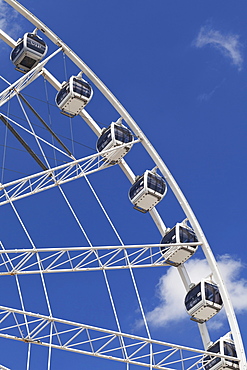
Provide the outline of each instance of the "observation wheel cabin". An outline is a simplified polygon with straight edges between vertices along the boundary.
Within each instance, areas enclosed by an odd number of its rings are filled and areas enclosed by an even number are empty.
[[[224,305],[217,285],[208,279],[203,279],[199,284],[191,286],[185,297],[185,307],[192,320],[200,323],[204,323],[217,314]],[[168,229],[161,241],[160,250],[166,263],[175,266],[179,266],[189,259],[198,249],[199,242],[193,229],[184,222],[175,225],[172,229]],[[129,190],[129,198],[135,209],[143,213],[149,212],[165,197],[167,190],[167,185],[164,178],[156,173],[156,167],[152,170],[146,170],[142,175],[137,177]],[[83,71],[76,76],[72,76],[61,85],[57,81],[56,88],[60,88],[56,95],[55,100],[57,106],[65,116],[73,117],[80,114],[93,97],[93,90],[90,84],[82,78]],[[122,117],[116,122],[112,122],[109,127],[103,129],[96,145],[97,150],[107,163],[116,164],[129,152],[133,144],[134,136],[130,129],[122,124]],[[35,68],[46,54],[48,49],[47,45],[37,34],[37,29],[30,33],[25,33],[22,38],[11,44],[15,46],[10,55],[10,59],[18,70],[25,73]],[[208,351],[213,355],[204,355],[201,366],[205,370],[212,370],[239,369],[234,341],[227,334],[208,347]],[[217,354],[237,358],[230,360],[216,356]],[[98,86],[92,74],[88,73],[92,83]],[[40,163],[37,156],[33,152],[32,156]],[[221,287],[222,297],[225,292]],[[83,69],[82,61],[79,69]],[[154,163],[161,163],[157,159]],[[237,351],[238,346],[236,341]]]
[[[163,199],[166,194],[167,190],[167,186],[164,178],[159,175],[153,171],[146,170],[142,176],[138,177],[134,184],[131,187],[129,191],[129,199],[133,204],[135,209],[143,213],[150,211],[155,206]]]
[[[222,299],[217,285],[211,281],[204,279],[198,284],[192,287],[190,291],[187,294],[185,298],[185,305],[187,312],[191,317],[191,319],[200,323],[204,322],[208,320],[219,312],[223,306]]]
[[[79,114],[82,110],[90,101],[93,95],[93,90],[89,83],[83,79],[80,75],[76,76],[71,76],[68,81],[63,83],[61,90],[57,94],[55,99],[57,106],[61,109],[62,113],[70,117],[73,117]]]
[[[239,369],[239,365],[237,361],[227,359],[219,357],[213,357],[209,355],[204,357],[203,362],[203,368],[206,370],[212,370],[235,369]],[[219,339],[207,349],[208,352],[212,352],[217,354],[217,353],[222,355],[234,357],[237,357],[235,346],[233,341],[228,335],[224,336]]]
[[[187,245],[175,246],[163,246],[160,248],[163,256],[166,262],[166,263],[170,264],[174,266],[178,266],[188,260],[196,251],[198,247],[197,245],[191,245]],[[183,243],[181,244],[190,243],[194,243],[199,242],[193,230],[184,222],[182,223],[178,223],[171,229],[165,234],[161,241],[161,244],[175,244]]]
[[[131,131],[125,126],[121,124],[121,119],[116,122],[112,122],[108,128],[103,129],[101,135],[97,141],[96,146],[98,152],[109,149],[116,148],[116,150],[103,154],[103,158],[107,160],[112,164],[116,164],[129,152],[133,144],[129,144],[121,148],[118,147],[124,144],[129,143],[133,141],[133,135]]]
[[[25,33],[23,37],[17,41],[17,46],[11,51],[10,58],[16,67],[16,69],[22,72],[26,73],[37,65],[47,52],[48,47],[44,41],[34,32],[32,33]]]

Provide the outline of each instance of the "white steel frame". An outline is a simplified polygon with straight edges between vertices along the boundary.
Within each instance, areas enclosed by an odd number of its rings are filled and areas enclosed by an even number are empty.
[[[201,243],[171,244],[134,245],[114,246],[81,247],[53,248],[37,248],[32,250],[28,249],[5,249],[0,241],[1,250],[0,251],[0,275],[19,275],[32,274],[47,273],[91,271],[133,268],[141,268],[154,267],[169,266],[165,261],[163,256],[160,252],[160,247],[165,246],[170,246],[174,250],[184,245],[197,246]],[[35,255],[38,253],[40,257],[41,269]],[[100,255],[95,256],[93,251],[100,252]],[[75,252],[71,258],[69,252]],[[46,254],[42,259],[42,253]]]
[[[211,355],[211,360],[215,357],[225,358],[230,360],[237,361],[234,357],[216,354],[209,352],[159,341],[129,334],[122,333],[57,318],[9,308],[9,307],[0,306],[0,336],[7,339],[15,339],[26,343],[30,343],[69,351],[127,363],[155,369],[169,370],[182,368],[186,370],[198,370],[203,369],[202,363],[204,355]],[[10,330],[11,334],[5,334],[1,333],[6,327]],[[24,317],[29,318],[25,323]],[[124,348],[122,345],[123,341],[125,344]]]
[[[101,92],[125,121],[153,160],[166,180],[177,199],[194,230],[210,267],[216,282],[219,286],[229,324],[236,349],[240,370],[246,370],[246,359],[241,336],[237,321],[228,292],[218,268],[215,258],[200,225],[195,216],[189,204],[175,180],[159,155],[137,124],[126,110],[112,93],[88,66],[52,31],[42,22],[18,2],[15,0],[4,0],[33,24],[38,29],[46,35],[58,48],[57,52],[61,50],[84,73]],[[30,76],[36,75],[42,73],[49,82],[59,91],[61,85],[44,67],[48,57],[35,68],[35,71],[30,71]],[[32,177],[23,179],[24,183],[20,180],[19,184],[9,184],[1,185],[1,189],[4,195],[5,199],[4,203],[10,199],[6,188],[16,185],[13,192],[15,195],[28,181],[32,181]],[[84,109],[80,114],[97,136],[101,134],[101,129]],[[162,236],[164,235],[166,228],[156,209],[153,209],[150,213]],[[123,159],[120,166],[132,184],[136,177]],[[183,265],[178,267],[179,272],[186,289],[189,290],[190,281],[187,273]],[[199,327],[205,348],[206,348],[210,340],[205,324],[199,324]],[[13,39],[4,32],[0,30],[0,37],[9,45],[14,47],[16,43]],[[42,185],[47,179],[49,175],[43,172],[42,175],[47,177],[42,179],[35,191],[40,191]],[[152,363],[152,361],[147,365],[142,365],[152,368],[164,368],[163,365]],[[79,160],[68,164],[68,171],[70,171],[70,166],[77,166]],[[24,85],[27,81],[28,73],[23,77]],[[7,93],[3,96],[3,100],[10,99]],[[83,176],[84,172],[79,165],[80,176]],[[11,314],[11,309],[6,309],[6,315]],[[48,322],[55,322],[55,318],[49,318]],[[151,359],[153,354],[151,346],[149,355]],[[130,359],[126,357],[125,362],[131,363]],[[54,175],[53,170],[48,170],[50,174]],[[29,313],[18,312],[24,316]],[[180,351],[184,348],[176,346]],[[1,251],[7,255],[7,250]],[[56,184],[55,177],[52,184]],[[72,176],[69,181],[75,179]],[[20,340],[29,341],[24,338]],[[30,191],[28,195],[33,193]],[[35,316],[33,313],[29,315]]]

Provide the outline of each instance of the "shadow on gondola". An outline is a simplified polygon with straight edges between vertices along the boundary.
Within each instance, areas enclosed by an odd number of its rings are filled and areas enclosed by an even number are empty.
[[[195,244],[199,241],[198,240],[192,228],[187,225],[187,219],[181,223],[177,223],[172,229],[168,229],[167,233],[163,237],[160,244],[183,244],[174,246],[170,245],[166,246],[161,246],[161,252],[164,258],[166,263],[174,266],[178,266],[186,261],[197,251],[198,247],[199,246]]]
[[[116,150],[105,153],[102,155],[103,159],[113,165],[120,162],[123,157],[129,152],[133,144],[126,145],[122,148],[118,148],[123,144],[126,144],[132,142],[134,137],[131,131],[127,127],[122,124],[122,117],[115,122],[112,122],[109,127],[103,129],[101,134],[97,141],[96,146],[98,153],[109,149],[116,148]]]
[[[71,118],[72,118],[80,113],[90,101],[93,95],[93,89],[87,81],[82,78],[82,71],[76,76],[71,76],[67,82],[63,82],[61,90],[57,94],[55,99],[57,106],[61,109],[61,113]]]
[[[220,311],[223,306],[223,302],[217,285],[209,279],[203,279],[200,283],[191,285],[191,288],[186,295],[185,300],[185,305],[187,313],[191,316],[191,320],[196,321],[202,323],[208,320],[214,316]]]
[[[157,174],[156,168],[151,171],[150,170],[146,170],[143,175],[139,176],[131,187],[129,191],[129,199],[133,204],[135,209],[143,213],[149,212],[163,199],[166,194],[167,190],[167,186],[164,178]]]
[[[207,351],[216,354],[233,357],[237,357],[235,346],[233,341],[230,336],[230,333],[229,333],[219,339],[214,343],[210,345]],[[239,369],[239,366],[238,361],[231,360],[224,358],[207,355],[203,359],[203,366],[204,370],[214,370]]]

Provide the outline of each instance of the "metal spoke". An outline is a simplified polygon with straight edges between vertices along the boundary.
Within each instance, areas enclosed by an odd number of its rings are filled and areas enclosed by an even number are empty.
[[[8,115],[1,114],[0,118],[5,125],[14,135],[44,171],[40,172],[0,185],[0,206],[9,203],[21,226],[32,248],[20,249],[10,249],[1,243],[0,256],[0,275],[14,275],[20,302],[21,309],[0,306],[0,337],[27,343],[27,357],[26,368],[29,370],[31,361],[31,348],[34,344],[47,347],[47,369],[52,368],[52,348],[123,362],[128,370],[131,364],[147,367],[151,369],[184,370],[204,369],[207,364],[204,356],[228,358],[241,370],[246,370],[246,359],[240,332],[231,301],[214,256],[198,221],[187,200],[166,165],[140,128],[123,106],[106,86],[86,64],[50,29],[16,0],[4,0],[36,27],[34,34],[41,30],[50,44],[54,42],[56,50],[35,67],[26,73],[0,93],[0,107],[8,102],[14,105],[18,99],[26,120],[24,126],[9,118],[10,113],[8,107]],[[165,259],[161,247],[169,247],[170,256],[180,248],[200,245],[215,281],[219,287],[231,333],[238,357],[231,358],[223,355],[171,344],[152,339],[146,318],[134,272],[136,268],[162,267],[173,263],[167,254]],[[111,159],[120,148],[124,154],[128,150],[123,147],[139,143],[141,148],[149,158],[155,167],[165,179],[181,209],[198,239],[198,243],[175,244],[125,245],[123,240],[88,178],[92,174],[112,166]],[[98,90],[119,116],[117,123],[124,121],[137,140],[76,160],[68,148],[20,93],[31,84],[38,85],[40,75],[59,92],[63,86],[54,75],[45,68],[47,63],[61,52],[63,53],[64,67],[66,57],[74,67],[80,68],[78,76],[85,74],[91,85]],[[101,271],[105,280],[107,293],[109,298],[118,331],[108,330],[70,321],[54,318],[43,274],[83,271]],[[89,247],[37,248],[15,205],[15,201],[56,187],[60,192],[74,219]],[[105,216],[120,246],[108,246],[94,247],[87,230],[80,218],[80,210],[76,213],[69,198],[62,185],[83,177],[87,183]],[[108,278],[108,270],[128,269],[148,338],[123,333],[116,306]],[[27,312],[19,280],[19,275],[40,274],[49,316]],[[24,109],[23,101],[51,135],[47,140],[38,135]],[[77,113],[98,137],[104,132],[92,117],[83,109]],[[167,229],[157,210],[153,208],[150,213],[162,237],[166,234]],[[177,269],[185,288],[188,292],[192,284],[184,265],[178,265]],[[121,158],[119,166],[132,184],[136,181],[136,176],[125,161]],[[205,323],[198,325],[204,348],[208,348],[210,340]],[[18,43],[0,29],[0,37],[13,49]],[[54,163],[65,159],[68,163],[55,167],[50,166],[48,159],[48,151],[53,151]],[[41,154],[37,155],[28,143],[26,136],[37,145]],[[76,131],[70,118],[70,128],[71,136],[75,136]],[[77,149],[77,144],[72,140],[73,154]],[[3,166],[7,166],[5,148]],[[25,141],[19,133],[20,129],[24,131]],[[7,133],[4,144],[7,145]],[[81,150],[81,157],[86,154]],[[56,139],[58,147],[53,144]],[[3,81],[9,82],[1,76]],[[25,125],[30,125],[28,130]]]

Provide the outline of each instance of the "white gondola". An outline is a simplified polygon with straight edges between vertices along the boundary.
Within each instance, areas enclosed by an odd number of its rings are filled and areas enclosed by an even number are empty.
[[[182,223],[178,223],[171,229],[165,234],[161,241],[161,244],[165,244],[194,243],[199,242],[193,230],[184,222]],[[162,246],[161,249],[162,254],[165,259],[166,263],[176,266],[178,266],[183,263],[191,257],[196,251],[198,247],[197,245],[192,246],[188,245],[182,245],[180,246]]]
[[[218,286],[209,279],[203,279],[199,284],[195,285],[190,289],[185,298],[185,305],[187,312],[191,317],[191,319],[200,323],[207,321],[219,312],[223,306],[222,298],[221,297]]]
[[[238,361],[231,360],[219,357],[213,357],[209,355],[203,358],[203,366],[204,370],[218,370],[235,369],[239,369],[239,366]],[[233,341],[228,334],[227,336],[222,337],[209,347],[207,350],[209,352],[217,353],[222,355],[234,357],[237,357],[235,346]]]
[[[91,99],[93,94],[93,90],[89,83],[82,78],[80,74],[77,76],[71,76],[69,80],[63,83],[61,90],[57,94],[55,100],[57,105],[65,115],[73,117],[79,114],[82,110],[89,102]]]
[[[45,55],[48,48],[45,42],[35,33],[25,33],[23,37],[17,41],[17,45],[12,51],[9,57],[19,71],[27,72],[36,66]]]
[[[102,156],[112,164],[118,163],[129,151],[133,144],[127,145],[121,148],[117,148],[122,144],[129,143],[133,141],[133,135],[129,129],[122,124],[121,119],[116,122],[112,122],[108,128],[103,129],[101,135],[97,141],[96,146],[98,152],[116,147],[116,152],[115,150],[105,154]]]
[[[165,180],[160,176],[153,171],[147,170],[142,176],[138,177],[135,183],[131,187],[129,191],[129,197],[130,201],[134,204],[134,209],[139,211],[145,213],[149,211],[161,201],[164,197],[167,191],[167,186]]]

